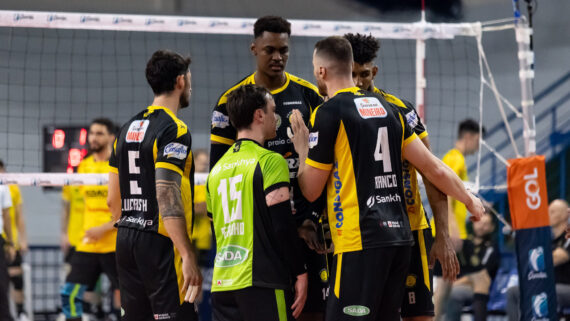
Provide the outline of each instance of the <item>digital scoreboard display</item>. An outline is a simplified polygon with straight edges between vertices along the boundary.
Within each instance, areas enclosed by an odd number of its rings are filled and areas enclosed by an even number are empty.
[[[88,130],[88,126],[45,126],[43,129],[43,172],[60,172],[75,173],[80,162],[88,154],[88,145],[87,140]]]

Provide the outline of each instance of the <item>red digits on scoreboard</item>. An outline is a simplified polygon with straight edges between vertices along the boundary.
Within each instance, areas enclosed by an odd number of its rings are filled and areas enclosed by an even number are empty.
[[[63,147],[65,142],[65,131],[60,129],[56,129],[53,134],[52,137],[52,145],[55,149],[59,149]]]

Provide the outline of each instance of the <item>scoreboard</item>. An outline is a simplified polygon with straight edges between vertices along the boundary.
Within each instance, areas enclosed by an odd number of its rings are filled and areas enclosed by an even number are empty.
[[[88,144],[87,140],[88,130],[88,126],[50,126],[43,127],[43,172],[63,172],[72,173],[76,172],[78,166],[81,161],[88,153]]]

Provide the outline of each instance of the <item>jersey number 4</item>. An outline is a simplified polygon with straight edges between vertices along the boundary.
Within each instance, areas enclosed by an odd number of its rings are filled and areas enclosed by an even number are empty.
[[[236,185],[242,182],[242,174],[226,179],[221,179],[217,189],[218,193],[221,198],[222,202],[222,208],[224,215],[224,220],[225,224],[231,223],[233,221],[242,219],[242,190],[237,190]],[[229,180],[230,191],[229,192],[231,201],[236,201],[235,206],[231,210],[230,214],[227,186],[228,188],[228,180]]]
[[[388,135],[388,131],[386,127],[380,127],[378,130],[378,135],[375,149],[374,153],[374,157],[375,161],[382,161],[384,170],[384,172],[391,172],[392,170],[390,155],[389,140]]]

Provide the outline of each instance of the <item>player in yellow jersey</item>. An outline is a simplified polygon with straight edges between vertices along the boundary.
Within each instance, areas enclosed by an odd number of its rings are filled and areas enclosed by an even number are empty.
[[[12,206],[12,202],[8,186],[0,185],[0,208],[2,216],[0,220],[0,231],[4,232],[0,239],[0,266],[0,320],[12,320],[10,312],[9,296],[8,295],[9,286],[8,263],[11,262],[15,255],[15,250],[13,244],[10,240],[12,239],[12,233],[9,210]]]
[[[68,185],[70,186],[64,186],[62,190],[62,195],[63,205],[61,231],[61,241],[60,245],[65,257],[65,262],[69,263],[70,259],[75,251],[77,245],[81,240],[83,223],[84,207],[84,201],[80,191],[80,187],[78,186]]]
[[[27,320],[23,305],[24,300],[23,287],[23,282],[22,257],[28,250],[27,236],[25,226],[25,221],[22,210],[22,204],[23,202],[20,190],[18,185],[9,185],[9,189],[12,202],[12,207],[9,208],[12,234],[12,239],[11,241],[16,251],[14,259],[9,265],[8,270],[10,276],[10,280],[13,285],[13,290],[12,297],[16,307],[16,314],[19,320]],[[0,173],[5,173],[5,168],[3,162],[0,160]]]
[[[479,123],[471,119],[466,119],[459,124],[458,133],[458,139],[456,140],[455,147],[447,152],[442,160],[447,165],[464,181],[468,181],[468,175],[465,160],[465,156],[473,154],[478,150],[479,146],[480,132],[485,133],[485,127],[479,127]],[[460,249],[462,245],[462,241],[468,238],[466,227],[468,212],[464,204],[452,198],[448,198],[449,229],[451,238],[456,245],[456,249]],[[434,297],[435,304],[436,320],[440,320],[442,316],[444,307],[451,289],[451,283],[444,280],[440,283],[438,279],[438,287]],[[439,266],[436,266],[435,274],[436,278],[441,275],[439,270]],[[476,299],[486,299],[480,296]],[[483,278],[480,282],[486,282]]]
[[[400,320],[400,307],[402,302],[406,277],[412,250],[413,239],[404,202],[402,159],[407,159],[443,192],[453,196],[466,203],[472,211],[475,219],[480,218],[484,211],[481,201],[466,191],[459,178],[427,149],[404,119],[399,107],[393,105],[380,95],[355,88],[352,76],[353,59],[351,45],[345,38],[334,36],[317,42],[313,57],[314,73],[321,95],[331,97],[313,113],[310,121],[311,129],[307,131],[299,111],[294,111],[292,119],[293,141],[300,158],[299,183],[304,196],[311,202],[319,197],[326,185],[328,214],[335,251],[335,256],[331,276],[331,293],[327,301],[326,320],[354,320],[355,316],[362,320]]]
[[[447,197],[431,184],[428,180],[424,180],[429,200],[440,227],[444,227],[445,232],[437,234],[435,244],[433,240],[431,230],[425,214],[418,185],[416,169],[405,159],[403,165],[403,184],[406,207],[415,243],[413,247],[410,265],[410,270],[406,279],[406,288],[401,313],[404,320],[431,320],[434,315],[434,308],[432,299],[433,277],[428,262],[428,253],[430,253],[430,261],[436,258],[446,263],[445,277],[454,279],[458,272],[458,262],[447,232]],[[371,35],[353,34],[349,33],[343,36],[351,43],[354,61],[352,75],[354,82],[359,88],[379,94],[388,102],[398,106],[405,117],[408,124],[418,136],[425,146],[429,149],[428,133],[414,107],[410,102],[400,99],[395,96],[375,87],[374,81],[379,69],[374,61],[380,46],[379,41]]]
[[[81,238],[76,247],[76,251],[70,261],[71,269],[61,290],[62,303],[63,311],[67,320],[81,320],[83,312],[83,295],[86,290],[94,287],[101,274],[105,273],[109,279],[114,289],[118,288],[117,273],[115,259],[116,230],[113,226],[112,216],[107,205],[107,186],[84,185],[78,188],[84,200],[84,214]],[[84,159],[78,167],[78,173],[100,173],[105,174],[109,172],[109,161],[115,129],[114,124],[107,118],[98,118],[93,121],[89,127],[88,140],[90,150],[92,154]]]

